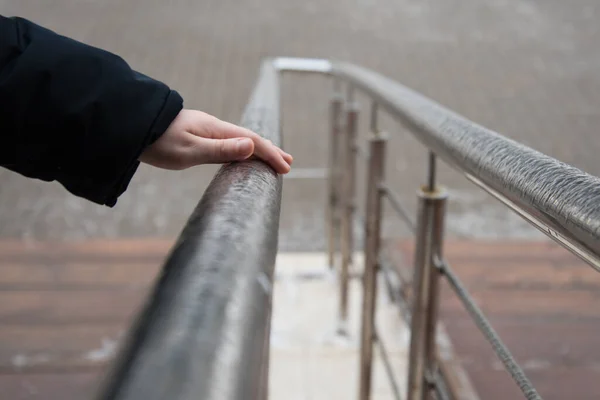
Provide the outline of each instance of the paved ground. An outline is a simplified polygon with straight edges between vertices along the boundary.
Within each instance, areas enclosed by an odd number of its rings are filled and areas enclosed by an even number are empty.
[[[600,274],[556,244],[547,242],[515,241],[450,241],[445,247],[446,256],[454,270],[516,359],[544,400],[595,400],[600,392],[600,312],[597,306],[600,292]],[[441,317],[455,350],[481,399],[490,400],[525,399],[510,377],[449,286],[442,283]],[[399,264],[412,265],[413,252],[411,242],[400,245],[402,256],[396,259]]]
[[[94,241],[73,245],[39,243],[31,245],[0,240],[0,391],[7,400],[75,400],[92,398],[109,363],[113,360],[123,335],[160,270],[161,261],[172,244],[171,240],[150,240]],[[271,340],[270,397],[275,400],[294,399],[347,399],[356,396],[357,386],[361,291],[359,281],[354,279],[350,285],[349,336],[335,335],[338,324],[338,290],[323,253],[281,253],[277,258]],[[405,391],[408,332],[395,307],[381,291],[378,306],[378,331],[384,343],[400,389]],[[391,387],[378,352],[375,352],[373,389],[377,399],[392,399]]]
[[[114,357],[123,334],[147,293],[172,242],[164,239],[92,240],[81,244],[25,243],[0,239],[0,392],[7,400],[75,400],[91,398],[107,365]],[[446,256],[545,400],[581,399],[597,399],[600,388],[600,313],[596,306],[600,285],[600,275],[556,245],[546,242],[450,241],[446,247]],[[349,339],[343,339],[333,334],[336,327],[337,285],[327,277],[323,254],[281,253],[277,261],[272,336],[271,394],[273,399],[352,399],[356,390],[359,289],[356,279],[351,286],[350,298]],[[518,391],[451,291],[443,286],[441,305],[441,316],[460,363],[468,373],[481,398],[487,400],[521,399]],[[381,289],[377,328],[383,338],[401,389],[405,390],[406,349],[408,336],[397,311]],[[393,259],[400,265],[410,265],[412,256],[411,242],[394,242]],[[390,388],[378,358],[374,388],[378,399],[389,399]]]
[[[0,0],[0,13],[7,15],[22,15],[81,40],[119,53],[138,69],[170,84],[184,95],[188,107],[199,108],[237,122],[251,89],[261,57],[274,55],[329,57],[355,62],[384,73],[428,95],[476,121],[595,174],[600,174],[598,127],[600,123],[600,47],[596,44],[600,34],[600,3],[594,0],[580,0],[575,3],[556,0],[383,0],[333,0],[329,1],[235,0],[57,0],[50,2],[30,0]],[[71,239],[143,236],[172,237],[178,233],[213,173],[215,168],[201,168],[174,174],[143,167],[115,209],[102,208],[67,195],[59,185],[29,181],[7,171],[0,171],[0,237]],[[307,78],[302,82],[286,79],[284,103],[287,148],[295,155],[298,167],[325,166],[328,83],[319,78]],[[443,181],[453,188],[450,233],[490,237],[528,237],[534,234],[517,217],[509,217],[506,211],[454,173],[442,173]],[[283,249],[308,250],[322,248],[324,181],[287,181],[285,188],[281,241]],[[422,180],[425,153],[413,139],[400,134],[398,126],[387,120],[385,126],[396,136],[387,174],[408,203],[412,204],[414,189]],[[389,219],[389,233],[405,234]]]

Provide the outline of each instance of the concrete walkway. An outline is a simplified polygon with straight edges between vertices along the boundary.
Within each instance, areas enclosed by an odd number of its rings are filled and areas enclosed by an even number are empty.
[[[320,253],[281,253],[277,261],[277,276],[274,295],[274,311],[272,323],[270,376],[270,400],[342,400],[353,399],[358,396],[359,349],[360,333],[361,284],[357,278],[351,282],[349,295],[350,301],[347,337],[336,334],[338,324],[338,284],[326,265],[326,256]],[[408,353],[408,332],[395,306],[390,303],[384,291],[380,289],[378,299],[377,328],[388,353],[401,393],[405,394],[406,365]],[[394,399],[391,385],[377,347],[375,353],[373,391],[373,400],[390,400]],[[362,257],[355,257],[359,264]]]

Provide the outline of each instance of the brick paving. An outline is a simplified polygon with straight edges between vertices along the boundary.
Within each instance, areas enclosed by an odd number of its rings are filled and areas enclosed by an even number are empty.
[[[160,239],[101,240],[76,244],[43,242],[29,244],[13,240],[0,240],[0,391],[6,399],[75,400],[91,398],[108,364],[113,358],[133,315],[137,313],[173,241]],[[579,400],[596,399],[600,388],[600,313],[595,305],[600,291],[600,275],[557,245],[546,242],[486,241],[451,241],[445,245],[446,257],[543,397],[549,400],[575,399]],[[281,253],[278,262],[272,342],[274,362],[272,388],[276,399],[283,397],[285,385],[289,384],[291,398],[311,398],[344,393],[348,399],[356,388],[352,385],[339,386],[340,375],[347,377],[358,372],[356,363],[359,293],[356,280],[352,287],[350,320],[351,340],[338,342],[334,337],[337,284],[332,280],[314,279],[325,270],[324,254]],[[486,400],[520,399],[519,392],[450,289],[442,286],[441,317],[457,355],[457,361],[467,372],[480,397]],[[378,329],[385,334],[386,347],[394,356],[395,373],[401,382],[405,379],[406,333],[393,303],[382,301],[379,310]],[[392,259],[399,268],[412,265],[412,242],[390,242]],[[333,368],[323,376],[312,367],[325,364]],[[384,395],[386,380],[377,378],[378,395]],[[309,280],[295,280],[294,276],[311,276]]]
[[[600,339],[597,334],[600,327],[600,313],[595,305],[600,292],[600,274],[564,249],[553,243],[524,241],[449,241],[445,247],[445,256],[463,283],[544,400],[596,400],[600,391]],[[507,372],[450,287],[442,279],[440,315],[461,363],[482,400],[525,399]],[[395,258],[397,265],[411,266],[413,257],[412,243],[402,242]]]

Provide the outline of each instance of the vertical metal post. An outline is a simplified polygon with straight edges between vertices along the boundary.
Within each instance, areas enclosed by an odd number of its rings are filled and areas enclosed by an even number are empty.
[[[435,190],[437,170],[436,166],[437,164],[436,156],[433,152],[429,152],[428,157],[428,176],[427,183],[428,181],[427,191],[432,192]]]
[[[365,263],[363,277],[362,315],[361,326],[361,341],[359,391],[359,400],[369,400],[371,392],[373,348],[375,336],[374,329],[377,293],[377,274],[381,232],[382,198],[381,184],[384,178],[386,136],[377,129],[377,107],[374,102],[371,112],[371,126],[372,136],[370,140],[370,152],[367,181],[366,215],[365,230]]]
[[[437,314],[439,297],[439,272],[436,266],[437,260],[441,259],[445,210],[447,193],[435,184],[436,166],[435,155],[430,154],[429,161],[428,183],[418,193],[419,202],[417,235],[416,239],[411,328],[411,337],[409,363],[408,392],[407,400],[425,400],[430,398],[430,384],[436,372],[435,355],[436,349],[435,345]]]
[[[342,207],[341,232],[341,252],[342,259],[340,275],[340,324],[337,332],[341,334],[346,334],[346,325],[348,313],[348,300],[349,270],[352,262],[353,244],[354,239],[353,230],[355,199],[356,161],[356,138],[358,118],[358,107],[354,100],[353,88],[349,86],[346,102],[346,123],[344,148],[343,179],[343,189],[341,193],[340,200]]]
[[[444,223],[446,208],[447,196],[443,194],[440,195],[444,197],[439,196],[434,200],[433,221],[434,232],[433,230],[432,245],[434,251],[429,280],[429,291],[425,325],[425,365],[426,381],[430,383],[423,396],[427,400],[433,400],[439,398],[434,396],[437,389],[444,390],[447,388],[438,388],[434,385],[435,379],[439,374],[439,366],[437,360],[437,347],[436,343],[437,331],[437,324],[439,312],[440,289],[439,284],[441,276],[441,271],[439,262],[442,258],[443,248],[443,241]]]
[[[328,257],[329,267],[333,270],[335,262],[335,254],[338,242],[338,236],[340,228],[340,212],[339,208],[340,194],[341,163],[340,144],[341,122],[342,98],[339,89],[339,81],[334,79],[334,90],[330,105],[330,138],[328,184],[329,188],[327,214],[328,250]]]

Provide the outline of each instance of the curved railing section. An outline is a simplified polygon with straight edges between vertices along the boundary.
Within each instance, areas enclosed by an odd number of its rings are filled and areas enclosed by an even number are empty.
[[[280,58],[275,60],[276,67],[282,71],[322,73],[333,76],[334,90],[331,102],[331,119],[328,221],[330,265],[334,262],[337,236],[340,242],[340,326],[344,326],[347,313],[349,268],[352,263],[353,227],[356,218],[364,225],[364,250],[365,260],[363,276],[359,400],[368,400],[371,395],[373,349],[374,343],[383,352],[375,324],[376,297],[378,272],[383,270],[388,288],[401,294],[399,305],[410,327],[411,333],[407,394],[409,400],[429,399],[435,392],[435,398],[473,398],[471,389],[457,384],[458,380],[445,361],[436,337],[440,279],[446,280],[523,394],[528,400],[537,400],[541,397],[445,259],[443,252],[443,238],[447,191],[436,183],[437,159],[441,159],[517,213],[551,238],[584,260],[594,268],[600,271],[600,179],[545,155],[474,123],[416,92],[375,72],[350,64],[317,59]],[[397,197],[385,182],[385,150],[388,137],[378,127],[378,108],[383,108],[394,117],[429,150],[428,179],[418,192],[418,209],[415,223]],[[389,279],[390,271],[381,250],[381,232],[382,202],[385,198],[415,233],[414,269],[411,276],[395,277],[401,285],[394,285]],[[356,212],[356,158],[366,155],[357,141],[357,125],[358,111],[353,94],[356,89],[371,97],[369,149],[366,153],[367,162],[366,205],[363,216]],[[346,85],[346,99],[341,92],[341,83]],[[395,381],[396,377],[389,373],[390,380]]]
[[[544,233],[583,259],[596,269],[600,269],[600,179],[485,128],[445,108],[434,101],[392,80],[372,71],[351,64],[309,59],[279,58],[274,61],[278,69],[286,71],[326,73],[345,81],[368,94],[392,115],[400,120],[417,139],[438,156],[479,186],[511,208]]]
[[[167,259],[160,277],[143,311],[129,334],[123,350],[100,398],[115,400],[192,399],[215,400],[251,399],[266,398],[268,354],[273,273],[277,247],[282,179],[269,167],[258,159],[223,166],[210,184]],[[270,62],[264,64],[241,124],[280,145],[278,73]]]

